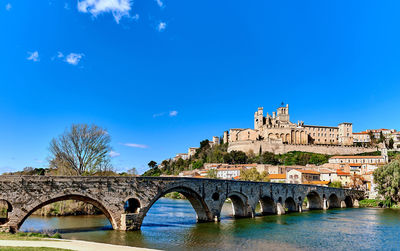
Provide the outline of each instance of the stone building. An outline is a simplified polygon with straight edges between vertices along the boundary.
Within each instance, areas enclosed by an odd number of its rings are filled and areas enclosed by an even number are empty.
[[[272,112],[271,116],[268,112],[265,116],[262,106],[254,113],[254,129],[249,128],[245,129],[235,128],[225,132],[223,141],[228,143],[228,151],[238,150],[246,152],[252,151],[256,154],[267,151],[277,153],[283,153],[291,151],[303,151],[320,153],[333,155],[340,154],[354,154],[375,151],[371,148],[361,147],[353,147],[354,143],[353,136],[352,123],[342,123],[337,126],[328,126],[306,125],[302,120],[297,123],[290,122],[289,105],[279,107],[276,112]]]
[[[286,106],[278,108],[276,112],[272,112],[272,116],[268,113],[264,116],[263,108],[259,107],[254,116],[254,129],[230,129],[229,133],[224,133],[224,142],[231,142],[249,140],[258,140],[267,141],[273,143],[296,144],[308,144],[331,145],[345,145],[349,146],[353,145],[352,127],[352,123],[341,123],[336,127],[324,126],[306,125],[301,121],[296,124],[290,121],[289,108],[288,103]]]

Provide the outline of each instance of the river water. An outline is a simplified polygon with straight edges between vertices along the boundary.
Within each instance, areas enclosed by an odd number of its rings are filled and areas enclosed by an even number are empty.
[[[84,216],[46,217],[30,216],[21,227],[21,231],[60,232],[65,239],[74,239],[168,250],[245,250],[264,250],[268,249],[279,250],[295,250],[299,249],[314,250],[375,250],[379,249],[392,250],[400,250],[400,210],[387,209],[358,208],[309,211],[284,215],[261,216],[251,219],[233,219],[230,215],[232,211],[230,204],[224,205],[220,223],[202,223],[196,224],[195,213],[189,202],[185,200],[177,200],[162,198],[155,203],[148,213],[144,220],[141,231],[130,232],[116,231],[112,230],[110,223],[104,216]]]

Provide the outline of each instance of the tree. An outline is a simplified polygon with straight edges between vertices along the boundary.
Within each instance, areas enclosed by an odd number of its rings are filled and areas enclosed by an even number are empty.
[[[201,169],[203,166],[203,162],[200,158],[200,160],[195,161],[192,166],[193,169]]]
[[[380,133],[379,142],[382,143],[380,142],[385,142],[385,135],[384,137],[382,130]]]
[[[394,141],[393,138],[390,138],[388,145],[389,150],[390,149],[393,149],[394,145]]]
[[[339,181],[334,181],[332,182],[327,186],[337,188],[342,188],[343,187],[341,182]]]
[[[50,167],[57,169],[66,169],[70,172],[77,175],[90,174],[96,172],[110,169],[110,158],[109,153],[111,150],[110,143],[111,139],[108,133],[103,129],[95,125],[79,124],[73,124],[69,130],[67,130],[57,138],[55,138],[51,141],[49,149],[52,155],[49,161]]]
[[[393,202],[400,202],[400,160],[395,160],[390,163],[382,167],[380,167],[374,171],[374,181],[377,185],[377,189],[379,193],[383,196],[389,205]]]
[[[356,174],[354,174],[351,176],[350,187],[350,188],[355,189],[361,189],[363,185],[363,180],[361,176]]]
[[[258,172],[256,168],[252,168],[250,169],[245,169],[241,170],[240,175],[240,180],[249,181],[269,181],[268,177],[268,173],[264,171],[261,173]]]
[[[155,161],[151,160],[148,164],[148,165],[150,168],[154,168],[157,167],[157,163]]]
[[[135,167],[130,168],[132,169],[127,170],[128,175],[132,176],[136,176],[137,175],[137,171]]]
[[[217,170],[215,169],[210,169],[209,171],[208,169],[207,176],[208,178],[215,179],[217,178]]]
[[[225,154],[223,158],[224,160],[224,162],[231,164],[246,164],[247,162],[248,157],[247,156],[244,152],[240,151],[232,151],[229,153]]]

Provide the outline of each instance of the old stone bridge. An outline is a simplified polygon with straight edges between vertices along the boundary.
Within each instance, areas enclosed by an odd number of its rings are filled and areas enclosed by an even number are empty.
[[[114,229],[121,230],[139,230],[143,220],[152,205],[161,197],[170,192],[178,192],[182,194],[189,200],[197,215],[197,222],[204,222],[219,221],[222,207],[226,199],[230,198],[232,202],[233,213],[234,217],[256,217],[255,208],[260,202],[262,214],[283,214],[289,212],[300,212],[304,209],[325,209],[343,207],[353,207],[364,194],[360,191],[307,185],[259,182],[169,177],[70,177],[48,176],[0,176],[0,201],[3,206],[3,215],[0,220],[0,228],[4,231],[17,231],[26,219],[36,210],[48,204],[58,201],[70,199],[83,201],[92,204],[102,211],[111,223]],[[301,207],[306,200],[307,206]]]

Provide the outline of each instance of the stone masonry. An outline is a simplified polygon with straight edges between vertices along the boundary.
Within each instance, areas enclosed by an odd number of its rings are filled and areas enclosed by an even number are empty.
[[[337,207],[350,207],[357,204],[358,200],[365,195],[361,191],[306,185],[262,182],[254,182],[208,179],[169,177],[71,177],[49,176],[0,176],[0,199],[7,207],[7,218],[0,221],[0,228],[4,231],[15,232],[34,211],[48,204],[58,201],[70,199],[78,200],[93,204],[103,212],[116,230],[139,230],[143,220],[151,206],[161,197],[170,192],[178,192],[184,195],[190,202],[196,212],[198,222],[204,222],[219,221],[222,207],[226,199],[231,198],[234,217],[254,217],[257,204],[261,205],[262,214],[282,214],[293,211],[301,211],[303,201],[308,198],[308,209],[325,209]]]

